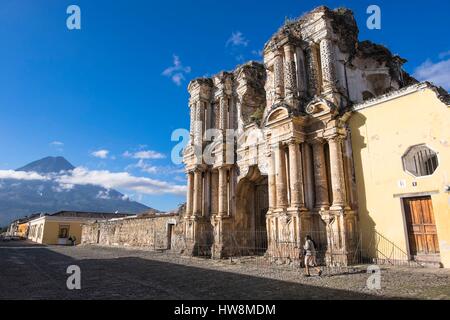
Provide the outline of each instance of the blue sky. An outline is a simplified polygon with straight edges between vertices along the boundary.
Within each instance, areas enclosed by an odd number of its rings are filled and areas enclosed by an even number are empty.
[[[360,40],[368,39],[386,45],[395,53],[407,59],[406,70],[425,79],[432,79],[449,88],[450,61],[449,22],[450,2],[445,0],[411,1],[298,1],[288,0],[266,1],[210,1],[66,0],[2,0],[0,6],[0,170],[14,169],[27,163],[49,155],[65,157],[75,165],[96,172],[103,172],[106,179],[109,173],[128,173],[128,177],[142,177],[158,186],[164,186],[160,191],[132,188],[117,184],[117,189],[146,204],[162,210],[172,209],[185,200],[180,189],[185,183],[183,172],[170,161],[170,153],[175,144],[170,138],[172,131],[178,128],[189,128],[187,83],[190,79],[232,69],[243,61],[260,59],[259,52],[270,37],[283,23],[286,17],[293,18],[322,4],[332,7],[346,6],[354,11],[360,28]],[[380,5],[382,12],[382,30],[369,30],[365,27],[367,18],[366,9],[371,4]],[[81,8],[81,30],[69,31],[66,27],[66,8],[74,3]]]

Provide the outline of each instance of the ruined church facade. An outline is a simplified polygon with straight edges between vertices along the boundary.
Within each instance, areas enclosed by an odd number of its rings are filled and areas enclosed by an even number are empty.
[[[351,11],[344,9],[331,10],[321,6],[297,20],[288,22],[264,45],[263,63],[249,62],[230,72],[222,72],[212,77],[193,80],[189,85],[190,100],[191,140],[184,153],[188,185],[186,211],[183,217],[187,254],[204,255],[220,258],[237,255],[243,247],[248,253],[263,249],[265,255],[294,260],[300,258],[305,235],[312,235],[324,253],[324,258],[327,264],[350,264],[354,258],[359,230],[358,203],[353,162],[352,139],[348,125],[352,105],[402,88],[415,81],[401,69],[404,60],[391,54],[386,48],[369,42],[359,42],[357,25]],[[211,128],[220,133],[211,139],[207,133]],[[212,160],[206,159],[205,154],[211,155]]]

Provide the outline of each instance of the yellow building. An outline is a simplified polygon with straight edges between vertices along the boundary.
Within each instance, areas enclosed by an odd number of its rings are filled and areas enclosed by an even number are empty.
[[[26,238],[28,233],[29,224],[28,221],[27,222],[19,223],[17,230],[16,235],[22,238]]]
[[[29,224],[30,226],[29,222],[40,216],[40,214],[33,214],[33,215],[25,217],[20,219],[14,220],[11,224],[8,229],[8,233],[10,236],[14,236],[22,238],[27,238],[28,236]]]
[[[29,222],[29,226],[28,239],[39,244],[52,245],[67,245],[71,244],[69,238],[75,238],[75,244],[81,244],[82,224],[98,221],[102,221],[115,218],[120,218],[130,216],[126,214],[102,213],[79,212],[69,211],[63,211],[50,215],[43,215]]]
[[[450,104],[448,94],[427,83],[420,83],[365,102],[354,106],[354,113],[349,121],[351,131],[361,231],[364,249],[373,257],[384,260],[413,260],[423,263],[440,264],[450,269]]]

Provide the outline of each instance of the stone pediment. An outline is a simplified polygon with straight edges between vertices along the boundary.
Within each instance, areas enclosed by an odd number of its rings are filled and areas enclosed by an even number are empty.
[[[273,123],[276,122],[289,118],[289,112],[287,108],[283,106],[279,106],[270,113],[267,118],[267,124]]]
[[[266,112],[263,123],[266,126],[279,121],[286,119],[303,115],[298,109],[294,108],[293,108],[289,105],[283,102],[275,104]]]
[[[314,117],[320,117],[326,115],[334,115],[338,111],[336,106],[331,102],[323,98],[317,97],[316,97],[310,102],[309,102],[305,109],[306,114],[307,114]]]

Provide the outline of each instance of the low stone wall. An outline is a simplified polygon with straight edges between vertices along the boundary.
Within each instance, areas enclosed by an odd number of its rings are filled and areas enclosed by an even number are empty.
[[[183,232],[183,225],[180,221],[179,215],[155,215],[121,219],[85,224],[82,227],[82,236],[81,243],[85,245],[117,246],[124,247],[148,248],[150,250],[170,250],[181,254],[185,248],[185,244]]]

